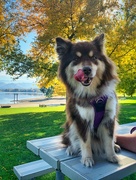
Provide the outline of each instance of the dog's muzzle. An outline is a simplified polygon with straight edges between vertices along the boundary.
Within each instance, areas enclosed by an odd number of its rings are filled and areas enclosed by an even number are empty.
[[[78,81],[81,82],[83,86],[89,86],[91,83],[93,78],[92,75],[92,71],[90,67],[86,66],[87,67],[83,67],[83,69],[79,69],[75,75],[74,74],[74,78]]]

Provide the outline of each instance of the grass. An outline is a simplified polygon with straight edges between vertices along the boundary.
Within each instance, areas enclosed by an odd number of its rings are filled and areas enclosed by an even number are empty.
[[[119,121],[120,124],[123,124],[132,122],[136,122],[136,97],[130,98],[126,97],[128,98],[123,99],[119,99],[120,108]]]
[[[0,109],[0,133],[1,131],[0,138],[1,143],[0,150],[0,179],[5,180],[9,180],[16,179],[16,178],[13,172],[13,166],[24,163],[39,159],[39,157],[38,157],[31,152],[26,148],[26,141],[28,140],[40,138],[45,137],[53,136],[61,133],[62,131],[61,125],[64,123],[65,119],[65,113],[64,111],[65,107],[63,106],[61,107],[57,107],[35,108],[18,108],[4,109]],[[50,180],[50,176],[49,179]]]
[[[0,111],[0,139],[1,143],[0,148],[0,180],[13,180],[17,179],[13,172],[13,166],[25,163],[39,159],[39,158],[26,148],[26,141],[28,140],[46,137],[52,136],[60,134],[63,130],[61,127],[65,121],[65,106],[59,106],[57,107],[33,108],[11,108],[7,109],[1,108]],[[120,124],[132,122],[136,121],[135,111],[136,107],[136,98],[127,98],[129,99],[119,100],[121,106],[120,115],[119,120],[120,118]],[[42,177],[36,178],[39,180],[55,180],[55,173],[51,173]],[[126,180],[132,179],[130,180],[136,179],[136,174],[134,174],[124,179]]]

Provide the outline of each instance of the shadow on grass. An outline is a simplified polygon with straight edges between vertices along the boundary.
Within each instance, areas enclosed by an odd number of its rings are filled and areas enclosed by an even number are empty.
[[[30,138],[40,138],[44,136],[52,136],[61,132],[60,130],[60,126],[64,123],[65,119],[65,113],[63,112],[50,112],[34,113],[30,112],[32,113],[26,113],[11,115],[4,115],[0,117],[1,128],[2,132],[1,136],[3,136],[2,139],[6,138],[4,137],[10,138],[8,137],[23,135],[23,136],[27,136]],[[43,132],[43,135],[40,135],[40,133],[42,134]]]
[[[1,131],[0,137],[1,141],[0,152],[0,168],[1,170],[0,175],[0,179],[16,179],[12,169],[13,169],[13,166],[24,163],[39,159],[39,157],[38,157],[31,152],[26,147],[26,141],[28,140],[47,137],[57,135],[59,134],[64,130],[60,127],[64,124],[65,120],[65,115],[64,111],[60,112],[54,112],[28,113],[24,113],[9,115],[4,115],[0,116],[0,133]]]
[[[28,140],[47,137],[57,135],[59,134],[64,130],[60,127],[64,124],[65,120],[65,112],[63,111],[52,111],[48,112],[32,112],[12,114],[5,114],[0,116],[0,139],[1,143],[0,150],[0,179],[6,180],[8,179],[13,180],[17,179],[16,178],[13,172],[13,166],[24,163],[32,161],[39,159],[39,158],[26,148],[26,141]],[[119,120],[120,124],[122,124],[136,121],[136,104],[123,104],[120,111]],[[48,178],[46,177],[45,179],[53,180],[55,176],[54,175]],[[133,176],[128,176],[131,177]]]

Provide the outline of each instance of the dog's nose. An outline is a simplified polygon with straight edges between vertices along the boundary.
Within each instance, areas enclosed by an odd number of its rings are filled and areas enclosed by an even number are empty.
[[[90,67],[86,66],[87,67],[83,67],[83,71],[85,75],[89,75],[91,72],[92,71]]]

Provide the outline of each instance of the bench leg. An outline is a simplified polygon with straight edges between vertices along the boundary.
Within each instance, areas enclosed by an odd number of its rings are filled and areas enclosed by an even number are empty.
[[[57,170],[56,171],[56,180],[64,180],[64,175],[61,171]]]

